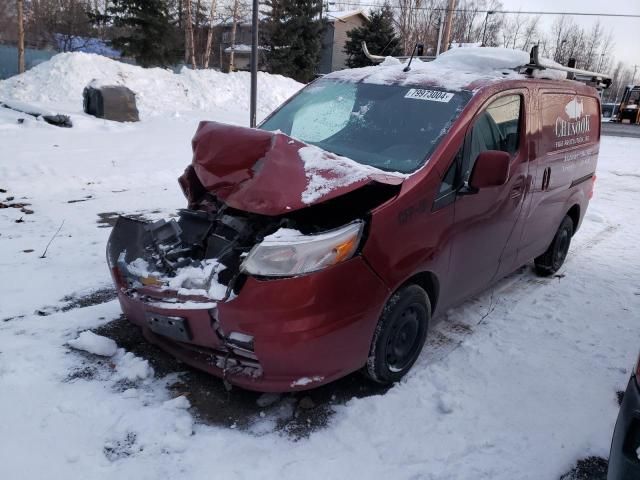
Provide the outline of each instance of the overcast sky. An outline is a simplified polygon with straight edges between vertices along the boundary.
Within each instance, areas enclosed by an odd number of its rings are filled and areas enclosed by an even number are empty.
[[[607,0],[603,1],[583,0],[501,0],[505,10],[540,11],[589,12],[597,13],[640,14],[640,0]],[[640,70],[640,18],[600,17],[601,22],[606,31],[613,30],[615,45],[615,55],[617,59],[625,62],[630,66],[638,64]],[[584,17],[574,16],[574,20],[582,25],[590,27],[599,17]],[[541,20],[541,26],[547,31],[556,17],[551,15],[542,15]]]

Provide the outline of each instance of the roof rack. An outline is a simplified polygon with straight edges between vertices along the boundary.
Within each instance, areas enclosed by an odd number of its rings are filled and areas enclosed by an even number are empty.
[[[567,79],[576,80],[582,82],[600,89],[605,89],[610,86],[612,79],[610,75],[601,73],[578,69],[574,68],[575,62],[570,62],[570,66],[564,66],[539,57],[539,45],[534,45],[531,50],[529,63],[518,68],[519,71],[528,75],[532,75],[534,71],[539,70],[547,70],[545,69],[567,72]]]
[[[575,60],[571,59],[569,67],[539,57],[539,45],[534,45],[531,50],[529,63],[518,67],[514,68],[517,72],[532,76],[534,71],[539,71],[550,70],[566,72],[568,80],[576,80],[599,89],[605,89],[609,87],[612,82],[611,76],[607,74],[578,69],[575,68]],[[363,52],[368,59],[375,63],[380,63],[384,61],[386,57],[379,55],[374,55],[370,53],[365,42],[363,40],[362,47]],[[423,61],[431,61],[437,57],[429,56],[417,55],[412,58],[418,58]],[[409,60],[412,56],[397,56],[396,59],[401,60]],[[419,44],[415,44],[414,51],[418,48]]]
[[[380,63],[384,61],[387,57],[380,55],[374,55],[370,53],[368,49],[365,41],[362,41],[362,49],[364,54],[368,59],[374,63]],[[417,58],[423,61],[432,61],[437,57],[433,56],[416,55],[412,58]],[[412,56],[394,56],[393,58],[400,60],[409,60]]]

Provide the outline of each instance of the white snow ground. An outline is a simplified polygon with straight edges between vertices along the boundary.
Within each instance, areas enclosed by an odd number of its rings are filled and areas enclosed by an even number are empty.
[[[27,215],[11,207],[0,211],[0,479],[251,478],[493,479],[556,479],[579,459],[593,454],[606,457],[617,411],[616,392],[624,387],[639,347],[640,267],[640,140],[603,137],[595,197],[560,278],[540,279],[528,271],[518,272],[475,299],[452,311],[406,379],[383,395],[351,400],[337,410],[327,427],[297,441],[270,430],[268,416],[261,434],[204,425],[195,420],[185,397],[173,398],[168,386],[176,378],[155,376],[146,361],[120,349],[103,364],[96,378],[68,378],[82,365],[86,354],[70,347],[83,331],[109,322],[121,314],[116,301],[58,312],[66,295],[77,295],[111,285],[103,253],[109,230],[96,222],[104,212],[142,213],[155,217],[167,216],[186,203],[175,180],[190,161],[190,140],[200,117],[242,123],[248,115],[245,101],[175,116],[168,109],[126,126],[74,114],[77,127],[65,130],[28,119],[18,126],[20,115],[0,110],[0,187],[17,201],[30,203],[34,213]],[[91,348],[103,342],[87,335],[76,346]],[[46,258],[38,258],[61,224],[62,228],[49,247]],[[440,344],[442,335],[459,339],[460,344]],[[64,101],[65,112],[78,112],[77,105]],[[0,97],[7,92],[0,82]]]

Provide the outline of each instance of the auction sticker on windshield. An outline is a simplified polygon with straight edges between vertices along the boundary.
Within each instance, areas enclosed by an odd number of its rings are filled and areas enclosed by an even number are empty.
[[[453,93],[446,92],[433,90],[419,89],[415,89],[411,88],[405,95],[405,98],[419,99],[424,100],[440,102],[449,102],[454,95]]]

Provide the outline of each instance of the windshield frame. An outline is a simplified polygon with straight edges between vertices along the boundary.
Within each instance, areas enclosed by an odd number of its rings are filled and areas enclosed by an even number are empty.
[[[400,171],[382,166],[363,162],[325,147],[318,145],[314,142],[297,139],[305,144],[317,146],[317,147],[340,156],[345,156],[362,165],[369,165],[384,171],[405,174],[411,174],[419,170],[425,166],[437,148],[448,134],[455,123],[462,115],[469,105],[473,96],[473,92],[465,89],[456,90],[452,89],[450,90],[441,86],[425,84],[404,82],[400,83],[379,83],[367,82],[366,78],[355,81],[346,80],[341,78],[337,79],[329,77],[318,77],[293,95],[273,111],[265,118],[261,121],[257,128],[273,132],[280,132],[295,139],[296,137],[278,130],[267,130],[262,127],[271,120],[271,119],[298,97],[306,91],[313,88],[320,82],[330,81],[335,83],[350,84],[358,85],[363,84],[373,85],[383,87],[397,87],[411,89],[431,90],[440,91],[446,93],[451,93],[458,96],[459,104],[452,114],[450,118],[443,122],[441,133],[434,138],[430,145],[425,144],[425,152],[415,164],[411,170],[405,171]]]

